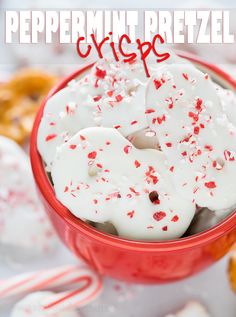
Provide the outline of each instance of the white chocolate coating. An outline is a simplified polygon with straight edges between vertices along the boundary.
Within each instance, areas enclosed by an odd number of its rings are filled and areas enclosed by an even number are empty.
[[[164,154],[155,150],[138,150],[115,129],[94,127],[82,130],[58,149],[52,168],[52,177],[57,198],[77,217],[96,222],[109,222],[114,225],[120,236],[128,238],[148,240],[152,239],[161,240],[178,238],[186,231],[194,215],[195,206],[189,199],[182,199],[176,191],[171,181],[170,172],[166,167]],[[150,193],[154,194],[158,193],[158,197],[149,197]]]
[[[16,304],[13,309],[10,317],[44,317],[48,316],[53,317],[78,317],[80,316],[78,312],[79,311],[74,310],[68,311],[69,310],[58,313],[52,314],[47,314],[44,310],[43,312],[42,307],[44,304],[44,300],[49,298],[55,293],[47,291],[41,291],[43,292],[38,292],[32,293],[28,295]]]
[[[147,123],[145,115],[145,95],[147,80],[148,80],[144,73],[142,63],[138,61],[132,64],[127,64],[122,62],[118,63],[114,62],[114,58],[106,58],[108,59],[98,61],[85,77],[78,81],[74,81],[50,98],[45,105],[44,114],[38,132],[38,148],[49,169],[56,151],[56,147],[65,142],[77,132],[83,128],[96,126],[115,127],[119,132],[125,136],[147,127]]]
[[[49,99],[45,105],[44,112],[38,131],[38,149],[47,166],[47,170],[50,171],[52,162],[58,146],[67,141],[76,133],[82,129],[89,127],[99,126],[106,127],[115,127],[122,135],[127,136],[148,127],[145,112],[145,96],[148,79],[143,68],[143,63],[137,59],[136,61],[131,63],[115,62],[113,55],[108,55],[107,57],[97,62],[87,73],[84,77],[79,80],[73,80],[68,86],[61,90]],[[171,52],[170,58],[165,63],[176,63],[182,66],[190,63],[184,59],[180,58]],[[163,63],[157,64],[155,59],[149,59],[148,62],[151,74],[155,68],[159,68]]]
[[[235,194],[236,182],[236,158],[235,154],[236,144],[236,128],[228,119],[222,110],[222,106],[216,92],[213,82],[204,74],[191,66],[185,65],[184,69],[179,65],[167,65],[159,69],[149,83],[147,88],[146,105],[146,111],[150,126],[157,134],[163,153],[166,155],[169,165],[173,170],[172,176],[177,190],[182,197],[189,197],[197,204],[202,207],[207,207],[213,210],[217,210],[229,208],[235,204],[236,198]]]
[[[236,96],[234,92],[228,89],[224,89],[221,87],[217,85],[215,85],[217,95],[219,96],[221,105],[223,111],[227,116],[230,121],[236,126]]]
[[[0,186],[0,247],[6,249],[6,253],[10,256],[11,251],[15,255],[27,250],[35,254],[46,252],[54,246],[56,241],[56,236],[40,202],[39,201],[35,189],[28,158],[21,148],[13,141],[4,137],[0,136],[0,177],[1,181]]]

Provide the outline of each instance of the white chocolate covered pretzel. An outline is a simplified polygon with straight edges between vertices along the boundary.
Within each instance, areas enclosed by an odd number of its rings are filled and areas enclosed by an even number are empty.
[[[148,127],[145,112],[145,96],[148,79],[143,69],[142,62],[137,60],[126,63],[122,61],[116,62],[112,55],[107,55],[104,59],[100,60],[88,71],[86,75],[79,80],[75,80],[71,82],[63,89],[58,92],[47,101],[44,109],[44,113],[38,131],[38,148],[47,166],[47,169],[50,170],[57,146],[67,141],[77,132],[84,128],[98,126],[116,128],[123,136],[128,136],[133,134]],[[166,63],[177,63],[182,66],[189,62],[177,56],[172,51],[171,56]],[[157,64],[155,60],[148,60],[150,70],[153,72],[154,68],[160,67],[161,64]],[[156,145],[154,137],[151,142],[151,145]],[[150,138],[145,140],[150,142]]]
[[[207,207],[210,209],[217,210],[229,208],[235,204],[236,168],[236,128],[222,111],[222,106],[219,98],[216,93],[214,85],[209,76],[190,66],[185,65],[184,69],[179,65],[166,65],[159,69],[149,83],[147,88],[146,103],[146,112],[150,126],[156,133],[160,143],[162,151],[166,156],[169,166],[172,170],[172,176],[177,190],[182,197],[189,197],[197,204],[202,207]]]
[[[0,248],[3,249],[6,256],[12,256],[16,257],[21,256],[21,253],[40,254],[48,251],[54,246],[57,240],[51,225],[37,196],[34,186],[29,162],[28,158],[21,148],[13,141],[0,135],[0,224]]]
[[[77,132],[83,128],[96,126],[113,127],[119,130],[119,132],[125,136],[147,127],[147,123],[145,115],[145,90],[147,82],[147,78],[144,73],[142,63],[137,61],[131,64],[120,62],[114,62],[114,58],[108,58],[98,61],[92,68],[86,76],[78,81],[74,81],[50,98],[45,105],[44,114],[38,132],[38,148],[49,169],[53,159],[57,146],[65,142]]]
[[[52,178],[57,198],[76,216],[82,219],[103,223],[108,221],[114,225],[120,236],[135,239],[170,239],[180,237],[187,229],[193,217],[195,210],[195,205],[187,198],[183,199],[178,194],[171,181],[170,173],[165,164],[165,155],[157,150],[138,150],[116,130],[111,128],[96,128],[83,129],[58,149],[52,168]]]

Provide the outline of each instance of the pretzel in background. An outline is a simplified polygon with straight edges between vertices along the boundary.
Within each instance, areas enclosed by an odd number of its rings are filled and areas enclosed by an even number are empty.
[[[0,134],[10,138],[17,142],[19,144],[24,144],[30,135],[35,116],[43,98],[56,83],[56,77],[41,70],[27,69],[17,72],[8,82],[0,84]]]

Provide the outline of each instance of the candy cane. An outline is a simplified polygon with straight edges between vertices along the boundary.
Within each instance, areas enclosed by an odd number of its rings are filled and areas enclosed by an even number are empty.
[[[102,288],[102,283],[100,278],[93,272],[89,268],[74,266],[65,266],[48,270],[24,274],[0,282],[0,300],[10,298],[17,295],[24,295],[31,292],[40,290],[49,289],[67,286],[74,284],[81,284],[80,286],[68,291],[57,293],[46,299],[41,309],[48,312],[56,313],[69,308],[69,309],[85,305],[95,298],[100,292]]]
[[[92,283],[89,278],[84,286],[79,289],[75,289],[75,290],[58,293],[52,295],[45,299],[42,304],[39,308],[39,310],[45,312],[50,315],[58,313],[65,310],[71,310],[85,305],[95,299],[100,292],[101,288],[101,283],[98,284]]]

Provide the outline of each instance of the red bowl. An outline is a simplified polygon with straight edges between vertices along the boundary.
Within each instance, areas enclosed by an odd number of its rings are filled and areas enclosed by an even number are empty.
[[[91,64],[78,70],[71,75],[64,79],[54,88],[44,100],[38,113],[35,121],[31,137],[30,153],[32,168],[38,191],[42,201],[51,220],[58,234],[63,242],[79,257],[83,259],[91,266],[102,275],[106,275],[129,282],[146,283],[164,283],[181,279],[192,275],[210,266],[227,253],[236,239],[236,211],[219,224],[212,228],[199,234],[189,237],[171,241],[161,242],[153,242],[133,241],[110,235],[99,231],[72,215],[69,210],[58,201],[55,196],[54,190],[45,172],[44,165],[40,155],[37,149],[37,138],[38,128],[46,101],[53,95],[61,89],[66,86],[68,82],[80,75],[91,67]],[[222,70],[215,66],[208,63],[204,62],[195,56],[184,53],[178,54],[192,61],[229,87],[236,90],[236,81]]]

